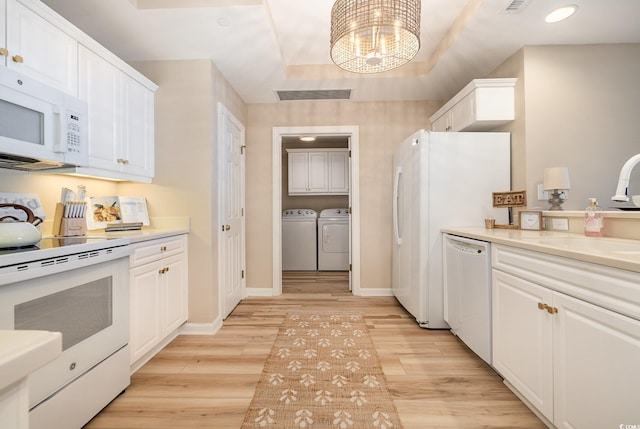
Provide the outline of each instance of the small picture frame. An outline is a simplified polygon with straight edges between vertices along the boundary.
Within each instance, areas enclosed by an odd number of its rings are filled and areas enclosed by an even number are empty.
[[[534,210],[524,210],[519,212],[519,224],[521,230],[542,230],[542,217],[543,219],[542,211]]]

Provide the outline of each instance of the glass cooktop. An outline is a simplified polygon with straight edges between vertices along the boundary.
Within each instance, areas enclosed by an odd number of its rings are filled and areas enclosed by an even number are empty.
[[[102,238],[74,237],[48,237],[40,239],[42,240],[34,245],[28,246],[4,248],[0,249],[0,255],[4,255],[18,253],[36,251],[83,244],[92,243],[98,243],[107,241],[111,238],[106,237]]]

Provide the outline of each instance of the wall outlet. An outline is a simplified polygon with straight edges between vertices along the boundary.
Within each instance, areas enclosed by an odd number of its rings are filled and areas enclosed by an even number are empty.
[[[550,197],[550,191],[545,191],[543,188],[543,184],[538,184],[537,187],[537,197],[538,201],[548,201]],[[561,199],[565,202],[568,198],[568,190],[560,190],[559,194]]]
[[[537,187],[537,197],[538,201],[548,201],[549,197],[549,193],[548,191],[544,191],[543,186],[543,184],[538,184]]]
[[[552,218],[551,220],[551,224],[552,230],[557,230],[568,231],[569,229],[569,225],[568,218]]]

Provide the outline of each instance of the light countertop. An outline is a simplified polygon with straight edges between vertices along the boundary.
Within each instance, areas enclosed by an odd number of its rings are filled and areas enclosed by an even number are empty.
[[[602,237],[587,237],[580,234],[551,231],[537,231],[506,229],[488,229],[480,227],[458,227],[454,228],[443,228],[442,232],[489,242],[517,247],[534,251],[636,272],[640,273],[640,240],[636,240]]]
[[[62,334],[57,332],[22,330],[0,330],[0,390],[1,390],[27,376],[34,371],[58,357],[62,350]]]
[[[139,242],[168,237],[177,235],[188,234],[190,230],[181,228],[144,228],[141,230],[119,231],[106,232],[103,230],[88,231],[87,236],[89,238],[123,238],[128,239],[131,244]]]

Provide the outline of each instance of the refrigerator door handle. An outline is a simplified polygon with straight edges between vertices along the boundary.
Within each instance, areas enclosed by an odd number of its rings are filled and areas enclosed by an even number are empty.
[[[400,188],[399,190],[401,175],[402,177],[402,167],[397,167],[395,171],[394,177],[393,198],[393,224],[395,244],[400,245],[402,242],[402,237],[400,236],[399,223],[399,205],[398,200],[400,196]]]

